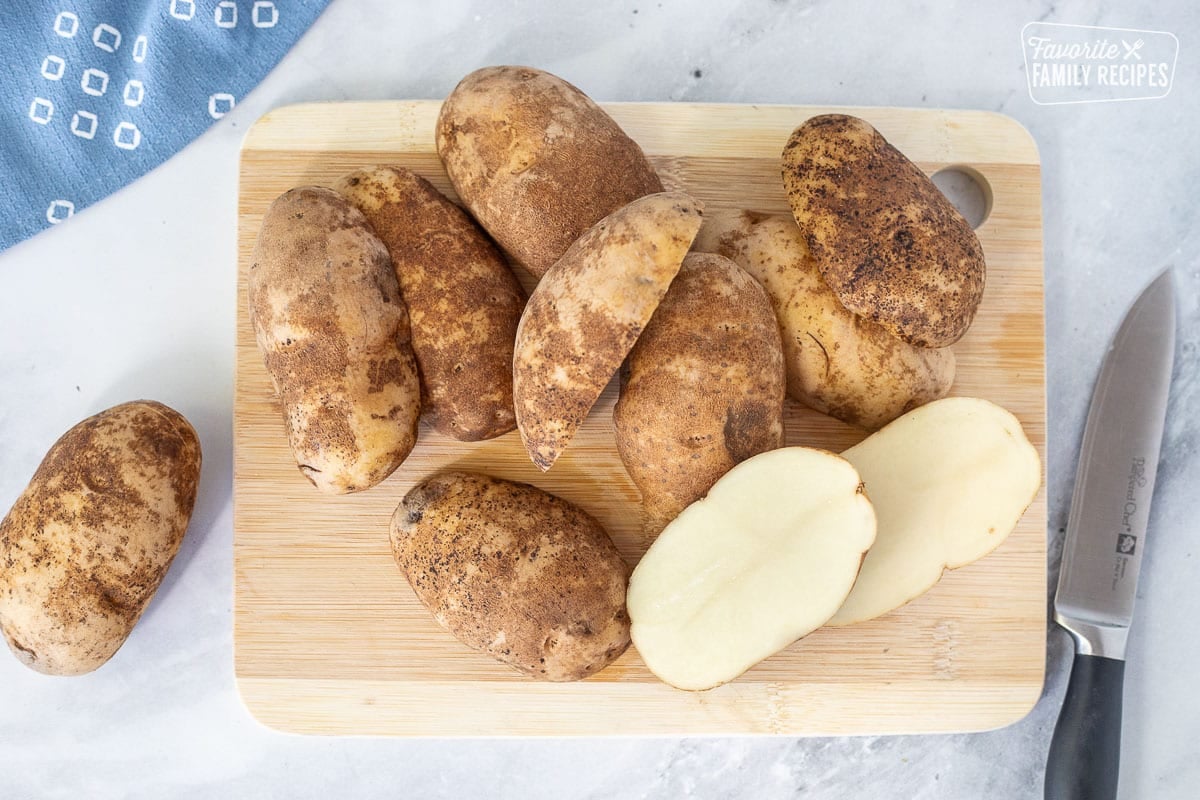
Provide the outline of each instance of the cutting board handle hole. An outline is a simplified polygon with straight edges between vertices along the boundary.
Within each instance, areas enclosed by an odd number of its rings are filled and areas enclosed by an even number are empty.
[[[932,175],[932,179],[934,183],[964,217],[973,229],[978,229],[986,221],[992,210],[993,198],[991,187],[986,178],[976,170],[968,166],[954,165],[940,170]]]

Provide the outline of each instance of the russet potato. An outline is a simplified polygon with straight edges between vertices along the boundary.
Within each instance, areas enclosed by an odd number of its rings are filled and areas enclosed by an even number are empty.
[[[579,236],[604,217],[639,197],[664,191],[661,182],[639,146],[600,107],[576,87],[552,74],[523,66],[491,66],[468,74],[444,101],[436,127],[436,148],[459,197],[472,214],[506,251],[536,277],[542,277]]]
[[[793,132],[783,151],[783,180],[794,216],[828,285],[847,309],[880,325],[899,338],[919,347],[945,347],[957,341],[969,328],[983,296],[986,269],[982,248],[975,232],[929,177],[865,121],[848,115],[831,114],[812,117]]]
[[[783,444],[784,364],[774,312],[763,288],[735,263],[719,255],[691,252],[629,355],[613,417],[617,449],[625,468],[642,493],[645,534],[654,536],[687,506],[704,495],[716,480],[741,461]]]
[[[594,518],[570,503],[532,486],[465,472],[447,472],[424,480],[407,494],[391,519],[391,542],[394,556],[421,603],[432,612],[437,621],[467,646],[483,652],[535,678],[552,681],[580,680],[604,668],[621,654],[629,645],[629,618],[624,604],[629,570],[608,535]]]
[[[519,431],[532,462],[545,472],[560,456],[645,327],[675,276],[701,224],[702,204],[682,192],[670,192],[640,198],[603,219],[579,238],[539,283],[531,295],[518,326],[514,356],[514,401]]]
[[[516,327],[525,303],[525,293],[497,248],[472,219],[423,178],[399,166],[379,166],[352,172],[341,179],[334,187],[364,213],[373,230],[388,249],[411,325],[411,342],[421,377],[421,410],[437,431],[463,442],[494,438],[516,428],[512,397],[512,357]]]
[[[265,212],[249,273],[249,310],[259,349],[279,397],[289,440],[301,473],[320,490],[338,494],[364,490],[379,483],[400,465],[415,445],[420,411],[420,384],[411,342],[409,321],[387,250],[370,228],[364,215],[332,189],[300,186],[278,197]]]
[[[194,507],[201,468],[201,446],[195,431],[182,415],[159,402],[137,401],[116,406],[77,423],[54,444],[0,526],[0,628],[10,648],[25,666],[50,675],[78,675],[93,671],[109,660],[127,639],[161,583],[182,542]]]

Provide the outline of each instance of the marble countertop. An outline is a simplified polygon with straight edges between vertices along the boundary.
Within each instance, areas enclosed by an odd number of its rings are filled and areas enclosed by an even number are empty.
[[[1200,30],[1200,7],[1186,0],[1089,3],[1077,0],[985,4],[628,0],[616,3],[450,0],[417,10],[382,0],[337,0],[263,84],[199,140],[154,172],[69,222],[0,255],[0,508],[15,500],[50,443],[76,421],[116,402],[147,395],[185,412],[201,432],[206,456],[200,500],[183,550],[133,636],[109,664],[86,678],[54,679],[33,674],[0,650],[0,798],[301,798],[414,796],[419,797],[1040,798],[1046,749],[1061,700],[1070,656],[1065,634],[1050,627],[1045,692],[1030,716],[1008,728],[983,734],[910,737],[503,740],[408,740],[296,737],[264,729],[245,712],[234,687],[232,659],[231,403],[233,382],[237,153],[244,130],[270,108],[297,101],[444,96],[464,73],[487,63],[528,63],[563,75],[600,100],[657,100],[978,108],[1008,113],[1031,129],[1043,161],[1049,408],[1048,494],[1051,580],[1055,576],[1083,420],[1101,355],[1126,306],[1157,271],[1174,266],[1180,298],[1176,373],[1126,676],[1122,798],[1194,798],[1200,778],[1200,695],[1192,680],[1200,657],[1198,456],[1200,445],[1200,227],[1200,166],[1190,142],[1200,116],[1194,31]],[[1126,103],[1036,106],[1027,91],[1019,31],[1030,20],[1174,31],[1182,39],[1175,86],[1166,99]]]

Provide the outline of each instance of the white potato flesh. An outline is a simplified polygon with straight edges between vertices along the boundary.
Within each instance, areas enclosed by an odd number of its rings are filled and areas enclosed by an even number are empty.
[[[687,507],[658,537],[632,574],[627,599],[633,642],[650,670],[665,682],[682,689],[703,690],[725,683],[824,624],[839,608],[852,587],[864,555],[875,538],[875,517],[856,471],[845,459],[827,451],[791,446],[767,452],[742,462],[720,478],[705,497]]]
[[[971,563],[990,553],[1004,541],[1036,496],[1041,484],[1041,462],[1037,451],[1027,439],[1018,420],[1010,412],[986,400],[971,398],[946,398],[921,407],[901,417],[842,454],[859,471],[878,516],[877,539],[866,558],[853,591],[829,625],[846,625],[873,619],[902,606],[932,588],[945,572]]]

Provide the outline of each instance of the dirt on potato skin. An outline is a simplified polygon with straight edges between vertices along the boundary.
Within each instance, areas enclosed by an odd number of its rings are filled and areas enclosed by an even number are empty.
[[[465,472],[446,472],[424,480],[408,493],[392,517],[391,540],[394,557],[421,602],[447,630],[464,643],[542,681],[574,681],[593,675],[621,655],[631,642],[625,596],[630,571],[605,531],[595,519],[571,503],[528,485]]]
[[[983,251],[975,232],[928,176],[865,121],[848,115],[831,114],[812,117],[793,132],[783,151],[783,181],[794,215],[825,278],[845,308],[880,325],[899,338],[917,347],[938,348],[953,344],[966,332],[983,297],[986,269]]]
[[[401,464],[415,445],[420,411],[420,386],[408,315],[386,248],[372,232],[364,215],[336,192],[322,187],[297,187],[278,197],[265,212],[248,278],[249,311],[259,350],[279,397],[288,438],[301,473],[320,490],[337,494],[364,490],[379,483]]]
[[[445,99],[436,124],[437,151],[460,198],[476,219],[515,260],[540,279],[578,237],[599,220],[639,197],[664,191],[661,181],[641,149],[605,111],[575,86],[549,73],[523,66],[492,66],[468,74]]]
[[[667,192],[640,198],[605,218],[576,241],[533,291],[518,327],[514,358],[514,405],[521,437],[533,463],[545,471],[559,458],[654,313],[674,277],[702,223],[703,205],[683,192]]]
[[[201,447],[195,431],[182,415],[159,402],[138,401],[115,406],[75,425],[52,446],[25,490],[0,524],[0,627],[8,644],[21,662],[37,671],[53,675],[80,675],[100,667],[122,646],[158,588],[180,546],[194,507],[201,466]]]
[[[756,454],[782,446],[785,368],[775,313],[765,291],[750,275],[724,256],[691,252],[629,356],[613,418],[618,452],[631,478],[641,491],[645,515],[644,533],[651,538],[686,507],[703,496],[731,467]]]
[[[389,253],[410,320],[412,346],[420,374],[422,412],[437,431],[461,441],[477,441],[494,438],[517,428],[512,396],[512,366],[515,332],[527,297],[496,245],[464,211],[446,198],[425,179],[402,167],[385,165],[353,171],[339,180],[334,188],[361,210]]]

